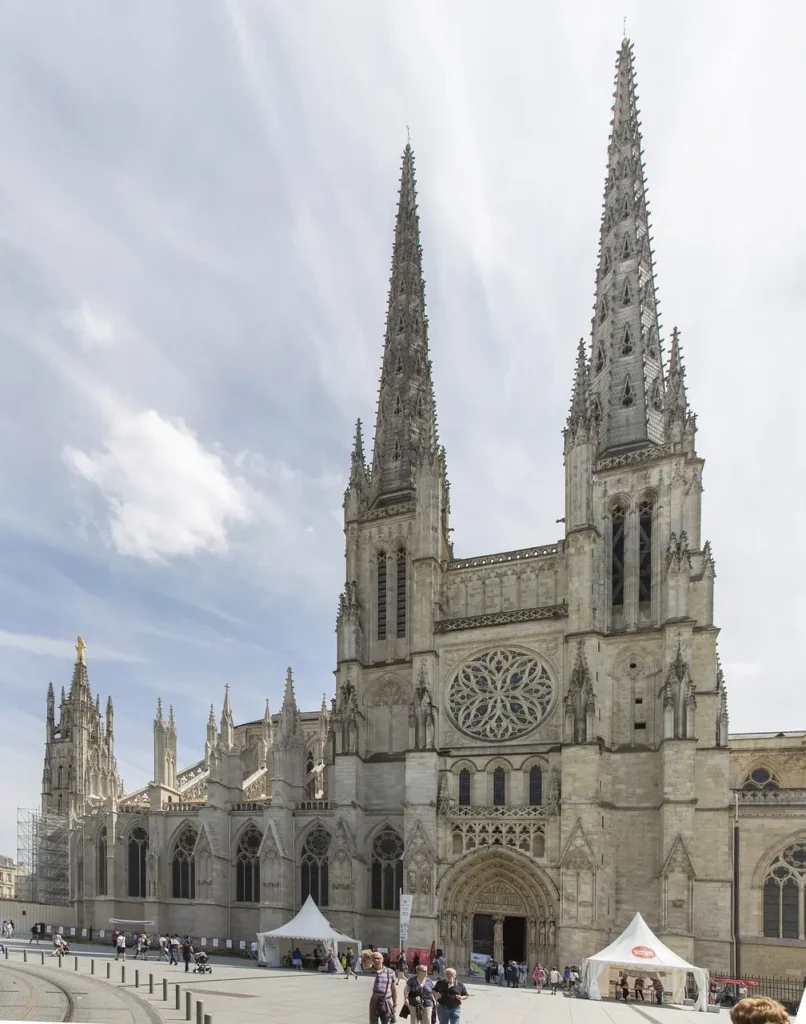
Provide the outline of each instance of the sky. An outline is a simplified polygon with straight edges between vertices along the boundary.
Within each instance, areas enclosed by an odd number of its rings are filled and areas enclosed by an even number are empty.
[[[372,437],[400,161],[409,130],[416,159],[432,358],[441,436],[447,449],[456,557],[555,542],[564,508],[561,430],[567,413],[577,340],[589,332],[615,59],[625,19],[635,52],[663,333],[681,330],[700,453],[706,458],[703,529],[717,559],[716,614],[734,731],[806,728],[799,633],[806,614],[802,476],[806,229],[803,189],[806,8],[797,3],[688,2],[484,0],[297,0],[142,0],[137,3],[8,0],[0,6],[0,323],[5,384],[0,410],[0,682],[3,712],[0,811],[0,853],[15,854],[16,810],[40,801],[46,684],[69,686],[76,634],[85,637],[91,686],[116,702],[116,754],[128,790],[152,777],[152,719],[158,694],[176,707],[180,764],[199,759],[210,701],[219,709],[229,682],[236,722],[260,718],[266,697],[279,709],[286,666],[292,665],[299,704],[313,710],[333,688],[336,606],[343,579],[342,501],[356,416]]]

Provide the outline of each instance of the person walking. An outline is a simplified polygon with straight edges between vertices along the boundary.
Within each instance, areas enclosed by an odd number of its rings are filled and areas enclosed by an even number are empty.
[[[374,973],[374,979],[372,991],[369,1003],[369,1024],[390,1024],[396,1016],[397,1002],[398,997],[394,971],[390,968],[385,966],[383,954],[377,950],[372,953],[372,969]]]
[[[436,1006],[439,1024],[459,1024],[460,1020],[462,1002],[468,998],[468,993],[465,985],[457,980],[456,970],[452,968],[446,968],[445,977],[434,986],[434,992],[437,1002]]]
[[[560,973],[556,967],[552,967],[549,976],[549,980],[551,987],[552,995],[556,995],[557,990],[562,980]]]
[[[533,975],[535,986],[539,995],[542,991],[542,989],[545,982],[545,971],[542,964],[538,963],[534,970]]]
[[[122,932],[117,935],[115,944],[116,946],[116,951],[115,960],[122,959],[125,964],[126,959],[126,941],[125,934]]]
[[[656,1001],[656,1004],[660,1006],[663,1002],[663,996],[664,992],[663,985],[659,977],[655,977],[652,983]]]
[[[178,965],[178,956],[180,944],[178,935],[174,934],[169,938],[169,950],[170,954],[169,965]]]
[[[431,1024],[434,1007],[434,982],[428,978],[428,973],[425,965],[418,965],[413,976],[409,978],[404,994],[404,998],[409,1008],[410,1014],[410,1024]]]
[[[348,947],[345,956],[345,976],[347,980],[351,976],[357,980],[357,975],[354,970],[355,960],[355,955],[351,947]]]
[[[40,943],[40,926],[37,922],[31,929],[31,937],[28,944],[32,944],[35,940],[38,946]]]
[[[629,980],[626,972],[622,972],[618,984],[621,990],[623,1000],[627,1002],[629,994]]]
[[[497,973],[498,985],[503,987],[505,976],[505,969],[503,961],[499,961],[498,965]]]
[[[640,976],[635,979],[633,988],[634,994],[634,1000],[644,1002],[644,990],[645,982],[644,977]]]
[[[193,952],[193,946],[189,936],[186,936],[184,941],[182,944],[182,956],[185,966],[185,973],[189,972],[189,966]]]

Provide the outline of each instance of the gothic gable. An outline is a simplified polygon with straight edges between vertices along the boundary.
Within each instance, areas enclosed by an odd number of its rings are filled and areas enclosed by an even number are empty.
[[[595,870],[595,859],[593,851],[584,832],[580,819],[578,819],[571,833],[560,858],[559,865],[560,869],[579,870]]]
[[[684,874],[691,878],[696,878],[696,873],[685,843],[682,835],[678,835],[672,845],[661,872],[661,876],[667,876],[674,873]]]

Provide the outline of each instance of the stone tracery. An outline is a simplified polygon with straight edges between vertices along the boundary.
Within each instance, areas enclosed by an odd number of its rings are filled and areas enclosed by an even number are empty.
[[[450,687],[447,700],[449,712],[456,723],[464,732],[481,739],[504,740],[513,739],[531,732],[546,716],[552,705],[555,691],[551,676],[546,666],[532,653],[510,648],[499,648],[482,653],[460,668]]]

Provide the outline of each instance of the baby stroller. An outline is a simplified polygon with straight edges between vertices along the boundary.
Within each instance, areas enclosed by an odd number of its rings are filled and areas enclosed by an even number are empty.
[[[201,951],[195,954],[195,965],[193,973],[212,973],[212,967],[209,963],[208,955],[205,951]]]

